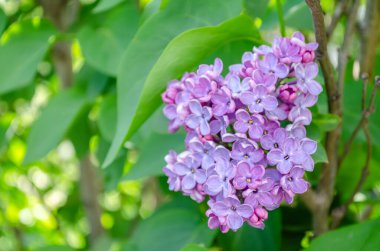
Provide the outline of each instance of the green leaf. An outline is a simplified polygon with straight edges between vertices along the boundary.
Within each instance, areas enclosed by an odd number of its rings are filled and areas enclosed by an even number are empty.
[[[283,10],[285,22],[286,26],[294,28],[297,30],[304,30],[313,31],[313,26],[312,17],[309,9],[304,0],[293,0],[291,1],[284,1]],[[275,29],[279,30],[278,23],[278,13],[275,4],[272,4],[265,14],[260,18],[263,20],[261,28],[265,30],[271,30]]]
[[[245,223],[244,226],[236,232],[229,232],[219,240],[222,242],[223,250],[230,251],[243,251],[247,250],[264,251],[276,251],[280,250],[281,244],[281,215],[279,210],[276,210],[269,213],[268,220],[264,223],[266,224],[265,229],[262,230],[254,228]]]
[[[68,246],[46,246],[44,247],[39,247],[38,250],[41,251],[73,251],[75,250]]]
[[[125,0],[101,0],[101,2],[100,0],[94,9],[93,8],[93,13],[97,13],[109,10],[110,9],[121,3],[127,1]],[[126,0],[129,2],[134,2],[131,0]]]
[[[1,38],[0,53],[0,67],[2,74],[0,74],[0,94],[2,94],[25,86],[32,83],[32,80],[37,70],[38,65],[44,56],[49,47],[49,39],[55,32],[51,24],[43,20],[32,19],[34,20],[25,20],[12,24],[2,36]]]
[[[122,57],[124,50],[128,45],[138,27],[139,15],[136,2],[134,1],[128,1],[124,4],[112,9],[105,13],[96,16],[94,20],[83,26],[78,35],[82,50],[87,62],[92,66],[99,71],[109,75],[116,76]]]
[[[86,106],[82,108],[80,112],[76,117],[69,129],[67,135],[73,144],[76,152],[76,156],[80,159],[88,152],[89,148],[89,144],[92,134],[89,118],[88,118],[91,106],[87,105],[87,108]]]
[[[0,7],[0,35],[1,35],[6,24],[7,20],[7,18],[2,9]]]
[[[216,58],[220,58],[225,66],[242,63],[241,62],[242,56],[245,52],[252,50],[252,41],[240,40],[236,41],[234,41],[223,46],[215,51],[215,52],[208,56],[204,63],[209,64],[213,64],[215,59]],[[224,67],[222,74],[227,74],[229,70],[228,67]]]
[[[131,240],[138,251],[177,251],[189,243],[209,245],[216,231],[211,231],[207,226],[207,222],[203,221],[199,211],[178,205],[175,207],[166,207],[159,210],[149,218],[141,222],[132,236],[130,240]]]
[[[353,144],[350,153],[343,162],[339,170],[337,177],[336,186],[338,191],[340,195],[340,198],[343,203],[350,197],[360,179],[361,173],[364,166],[366,155],[367,155],[366,144],[362,143],[363,144]],[[371,189],[375,186],[380,184],[380,168],[379,170],[380,162],[380,150],[377,146],[373,146],[372,156],[369,168],[369,174],[364,184],[362,190]]]
[[[210,250],[200,245],[194,244],[190,243],[192,244],[189,244],[182,248],[181,251],[208,251]]]
[[[334,114],[318,114],[315,116],[313,116],[313,123],[318,126],[321,131],[330,131],[335,129],[339,124],[341,120],[340,117]]]
[[[138,147],[140,150],[138,159],[131,170],[124,179],[128,180],[132,180],[150,176],[162,175],[162,169],[165,165],[164,157],[171,149],[175,150],[179,152],[184,150],[184,142],[185,136],[183,133],[169,134],[165,134],[153,133],[149,138],[141,143]]]
[[[158,12],[162,6],[162,0],[152,0],[145,6],[143,11],[141,14],[140,20],[140,24],[144,23],[147,20],[152,16]]]
[[[100,132],[100,133],[107,141],[111,142],[114,136],[116,128],[117,113],[116,108],[117,102],[116,98],[116,94],[108,94],[102,101],[100,105],[99,114],[98,120],[97,120]]]
[[[297,0],[300,2],[298,4],[293,1],[287,1],[287,4],[284,5],[284,9],[285,17],[284,15],[286,25],[290,27],[292,27],[299,30],[313,30],[313,26],[312,17],[309,9],[305,2],[301,0]]]
[[[267,8],[269,3],[269,1],[265,0],[245,0],[244,3],[245,9],[247,14],[252,17],[255,18],[262,18],[266,13]]]
[[[202,26],[206,24],[211,25],[218,24],[223,20],[239,13],[241,8],[241,2],[232,0],[216,1],[186,0],[182,1],[170,1],[166,8],[145,22],[126,51],[118,79],[118,121],[116,134],[112,146],[105,162],[105,166],[111,162],[125,138],[130,137],[155,109],[160,102],[159,97],[169,79],[177,78],[187,70],[191,70],[209,54],[219,46],[232,40],[245,39],[251,39],[258,36],[249,18],[240,17],[217,27],[211,27],[204,29],[195,29],[180,35],[167,46],[170,40],[180,33],[188,29]],[[176,11],[181,8],[181,12]],[[148,106],[144,107],[148,101]]]
[[[111,191],[117,188],[117,186],[119,182],[122,177],[124,170],[125,163],[127,158],[127,150],[123,148],[115,159],[107,169],[101,169],[103,174],[104,183],[104,187],[106,191]],[[102,163],[110,146],[110,143],[101,137],[100,136],[98,143],[96,151],[96,157],[98,161],[98,163]]]
[[[313,160],[314,160],[315,164],[320,163],[328,163],[328,159],[326,151],[323,145],[319,142],[318,141],[317,150],[312,156]]]
[[[87,96],[81,91],[77,89],[69,89],[71,90],[61,92],[51,99],[47,106],[32,127],[27,142],[28,147],[24,162],[27,163],[37,160],[43,157],[61,141],[75,119],[87,102],[88,100]]]
[[[242,40],[254,40],[259,37],[257,31],[253,26],[251,19],[245,16],[240,16],[224,23],[219,26],[202,28],[186,32],[175,38],[166,48],[148,76],[143,89],[136,112],[128,131],[127,138],[131,137],[146,120],[156,109],[161,103],[161,94],[170,80],[187,70],[192,68],[197,65],[216,48],[231,41]],[[236,27],[241,27],[237,32]]]
[[[319,237],[312,241],[310,246],[306,251],[321,251],[319,250],[328,251],[370,251],[378,250],[380,246],[380,219],[376,219],[359,224],[357,224],[339,229],[334,231],[331,231]]]

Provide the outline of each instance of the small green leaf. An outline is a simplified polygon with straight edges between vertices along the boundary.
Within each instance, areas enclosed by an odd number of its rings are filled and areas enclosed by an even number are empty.
[[[44,56],[49,47],[49,39],[55,32],[53,26],[49,23],[43,20],[32,19],[34,20],[25,20],[12,24],[1,37],[0,54],[0,68],[2,72],[0,75],[0,94],[6,93],[20,88],[32,83],[32,80],[37,70],[38,65]]]
[[[357,224],[326,233],[312,241],[310,246],[306,251],[321,251],[319,250],[328,251],[371,251],[378,250],[380,246],[380,219],[376,219],[359,224]]]
[[[82,91],[75,89],[69,89],[71,90],[61,92],[51,99],[47,106],[32,127],[27,142],[28,147],[24,163],[29,163],[43,157],[61,141],[73,122],[84,106],[87,103],[88,99]]]
[[[312,156],[313,160],[314,160],[315,164],[320,163],[328,163],[328,159],[327,154],[323,145],[319,142],[318,141],[317,150]]]
[[[329,131],[333,130],[338,126],[341,121],[340,117],[334,114],[317,114],[315,117],[314,115],[312,120],[314,124],[318,126],[318,128],[322,131]]]

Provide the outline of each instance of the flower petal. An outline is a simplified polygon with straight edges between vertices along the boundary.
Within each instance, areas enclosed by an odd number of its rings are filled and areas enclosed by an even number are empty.
[[[232,213],[227,216],[227,224],[232,230],[236,230],[240,228],[243,224],[243,220],[241,216],[240,216],[236,213]]]
[[[236,211],[238,215],[242,216],[240,217],[248,218],[252,216],[253,212],[253,210],[251,206],[247,204],[243,204],[243,205],[238,206]]]
[[[189,174],[185,176],[184,177],[182,180],[182,185],[183,189],[187,190],[192,189],[195,187],[196,183],[195,178],[193,174]]]

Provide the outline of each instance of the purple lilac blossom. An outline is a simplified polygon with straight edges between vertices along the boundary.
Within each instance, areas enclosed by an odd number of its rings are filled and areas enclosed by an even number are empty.
[[[314,163],[312,156],[317,151],[317,143],[307,137],[306,127],[313,121],[310,107],[315,105],[323,88],[315,79],[318,74],[318,66],[315,62],[315,52],[318,47],[318,43],[306,43],[303,34],[297,31],[292,37],[275,37],[272,46],[263,45],[243,54],[241,63],[229,66],[227,74],[222,76],[223,62],[217,58],[212,65],[203,64],[194,72],[185,73],[181,79],[170,81],[162,97],[165,106],[163,111],[169,122],[168,130],[172,133],[183,127],[187,134],[185,141],[186,150],[179,154],[171,150],[165,158],[166,164],[163,171],[168,178],[169,190],[180,191],[197,202],[206,200],[209,208],[206,212],[209,229],[219,229],[224,233],[238,230],[245,222],[253,227],[263,229],[269,212],[277,208],[284,202],[291,205],[296,194],[305,193],[309,187],[309,183],[304,179],[305,173],[313,171]]]

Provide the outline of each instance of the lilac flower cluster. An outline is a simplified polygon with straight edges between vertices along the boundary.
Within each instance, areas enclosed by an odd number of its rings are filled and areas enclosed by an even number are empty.
[[[223,233],[230,229],[236,231],[246,222],[255,228],[263,228],[268,215],[267,211],[279,207],[281,202],[292,203],[294,195],[306,192],[310,185],[303,179],[305,171],[313,171],[314,163],[311,156],[316,150],[317,146],[316,142],[306,137],[305,126],[310,124],[312,117],[309,107],[315,104],[322,89],[321,85],[314,80],[318,72],[318,67],[314,60],[318,43],[305,43],[304,36],[298,32],[290,38],[276,37],[272,46],[263,45],[243,55],[241,64],[230,66],[226,77],[221,76],[223,65],[221,59],[216,59],[213,65],[201,65],[196,72],[186,73],[180,81],[176,80],[170,82],[162,97],[165,104],[164,113],[169,120],[169,132],[175,132],[182,126],[188,134],[185,140],[186,151],[178,154],[172,150],[165,158],[167,164],[164,168],[164,173],[168,176],[169,190],[180,191],[200,203],[207,197],[209,208],[206,213],[209,218],[209,228],[220,228]]]

